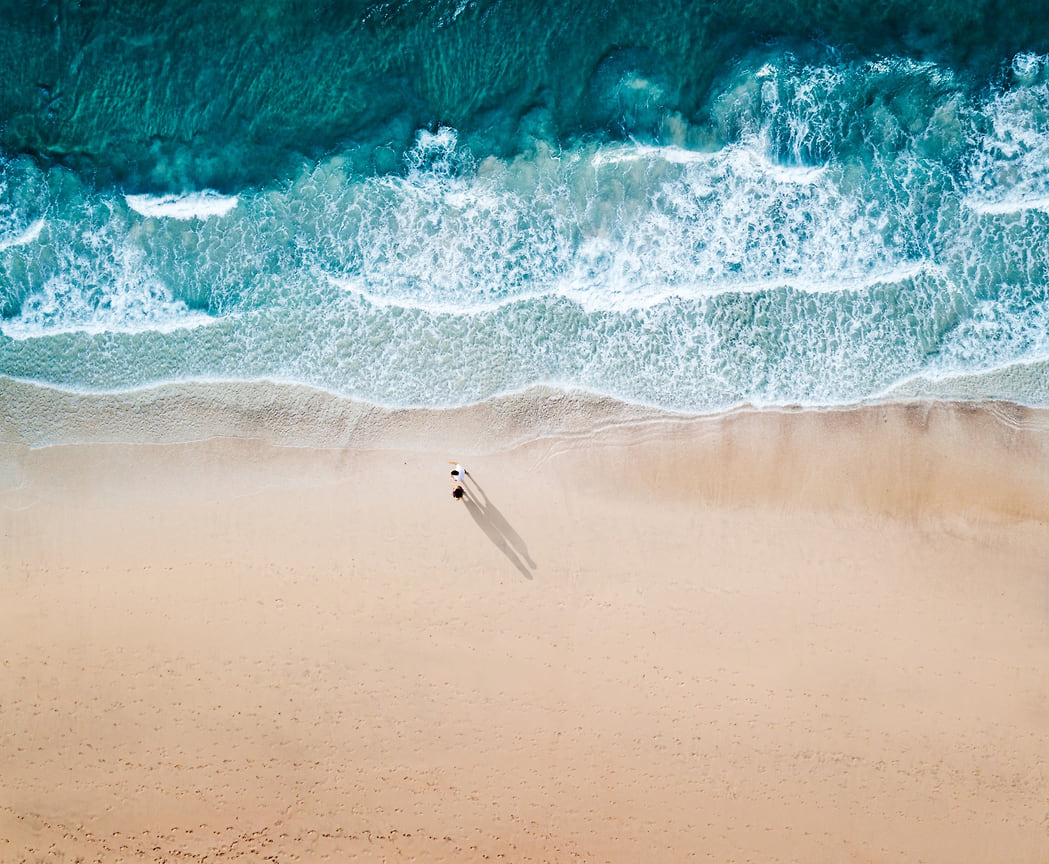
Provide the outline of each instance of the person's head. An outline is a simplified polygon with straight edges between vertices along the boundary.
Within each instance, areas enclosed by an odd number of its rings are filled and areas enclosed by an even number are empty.
[[[456,486],[452,493],[453,497],[456,499],[462,499],[464,495],[464,491],[462,486]]]
[[[460,478],[460,473],[458,469],[452,469],[450,473],[453,478],[458,479]]]

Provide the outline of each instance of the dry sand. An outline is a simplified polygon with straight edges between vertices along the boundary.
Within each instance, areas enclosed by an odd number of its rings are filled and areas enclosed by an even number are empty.
[[[1049,414],[1003,406],[912,405],[825,412],[747,412],[704,420],[638,419],[596,432],[555,435],[507,449],[402,448],[292,448],[234,438],[161,445],[0,446],[0,862],[304,861],[918,862],[1047,862],[1049,850]],[[460,458],[471,472],[466,503],[452,501],[446,459]]]

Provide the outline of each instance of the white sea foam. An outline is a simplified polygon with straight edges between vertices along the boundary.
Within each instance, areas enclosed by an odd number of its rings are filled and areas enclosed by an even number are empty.
[[[1025,211],[1044,211],[1049,209],[1049,81],[1038,82],[1040,71],[1049,64],[1049,58],[1032,55],[1017,55],[1013,70],[1022,85],[999,93],[981,107],[981,114],[988,128],[979,138],[970,160],[969,174],[970,189],[964,203],[975,211],[990,214],[1002,214]]]
[[[594,153],[590,162],[595,169],[630,162],[664,163],[670,165],[707,165],[716,164],[725,158],[726,153],[731,153],[737,167],[749,162],[750,167],[774,182],[808,184],[817,182],[825,172],[825,166],[792,165],[777,164],[767,157],[768,146],[766,141],[752,141],[750,146],[711,152],[690,150],[677,146],[623,145],[603,148]]]
[[[494,312],[510,305],[551,296],[543,294],[521,295],[485,302],[461,303],[435,301],[431,298],[420,298],[391,296],[372,289],[360,280],[324,274],[323,278],[349,295],[359,298],[374,308],[388,310],[410,310],[437,316],[451,316],[474,315]]]
[[[875,286],[895,285],[926,275],[939,274],[940,268],[928,262],[917,262],[890,269],[833,280],[792,279],[788,278],[751,281],[724,281],[691,288],[628,282],[619,287],[607,286],[603,292],[595,292],[585,279],[565,280],[549,291],[515,295],[486,302],[442,302],[433,298],[391,296],[372,289],[359,279],[322,274],[326,281],[375,308],[387,310],[410,310],[437,316],[464,316],[487,315],[510,306],[536,301],[552,304],[561,298],[571,301],[585,313],[614,312],[624,314],[682,302],[697,301],[727,294],[754,295],[786,290],[798,295],[839,294],[865,291]]]
[[[624,162],[649,161],[660,161],[670,164],[689,164],[706,162],[716,158],[716,154],[702,151],[689,150],[679,146],[661,146],[630,144],[631,145],[608,146],[594,153],[591,159],[591,165],[597,169],[605,165],[613,165]]]
[[[1022,52],[1014,56],[1011,66],[1011,71],[1020,84],[1030,85],[1036,82],[1041,74],[1049,67],[1049,58],[1032,53]]]
[[[22,246],[34,242],[39,236],[42,229],[46,223],[45,218],[38,218],[24,229],[10,236],[4,237],[0,237],[0,250],[6,249],[11,247]]]
[[[21,340],[78,332],[93,334],[104,333],[171,332],[176,330],[199,327],[216,321],[211,315],[189,309],[185,303],[172,297],[171,293],[150,271],[142,252],[128,244],[113,248],[109,245],[112,238],[104,232],[88,232],[83,235],[85,243],[101,252],[86,262],[95,268],[95,273],[88,267],[52,274],[40,289],[25,298],[17,315],[0,321],[0,330],[9,338]]]
[[[215,323],[215,319],[204,313],[190,311],[183,306],[172,306],[165,314],[164,310],[157,310],[149,317],[131,318],[124,314],[110,316],[96,315],[87,320],[79,321],[69,319],[62,321],[49,320],[38,316],[20,316],[10,319],[0,320],[0,330],[6,337],[18,341],[76,333],[95,335],[106,333],[130,334],[154,332],[163,334],[203,327]]]
[[[892,214],[841,189],[838,176],[825,166],[782,166],[769,159],[767,142],[756,136],[709,154],[640,145],[580,149],[566,154],[538,153],[530,160],[486,164],[482,173],[456,152],[456,135],[444,129],[422,135],[408,161],[412,168],[407,177],[385,177],[359,184],[347,195],[326,199],[311,193],[310,205],[323,204],[323,244],[307,257],[316,273],[372,304],[450,314],[483,312],[539,297],[566,297],[587,311],[625,311],[648,308],[676,299],[693,300],[730,292],[751,293],[783,288],[809,293],[855,290],[912,277],[928,265],[921,255],[903,259],[885,240],[885,224]],[[310,190],[332,187],[320,166],[311,179]]]
[[[127,205],[136,212],[144,216],[156,218],[168,218],[180,220],[204,219],[225,216],[238,205],[238,196],[225,196],[210,190],[199,192],[161,196],[128,194],[124,196]]]
[[[147,332],[170,333],[177,330],[192,329],[214,323],[217,319],[205,313],[189,309],[183,302],[170,299],[170,295],[155,286],[125,287],[102,298],[90,297],[90,292],[81,292],[67,284],[50,281],[42,291],[26,299],[18,316],[0,320],[0,331],[10,339],[23,340],[72,333],[98,334],[105,333],[136,333]]]
[[[1049,195],[1027,199],[1020,197],[1004,197],[997,200],[987,200],[977,196],[969,196],[964,199],[965,206],[976,212],[991,215],[1001,215],[1013,213],[1021,213],[1025,211],[1036,211],[1049,212]]]

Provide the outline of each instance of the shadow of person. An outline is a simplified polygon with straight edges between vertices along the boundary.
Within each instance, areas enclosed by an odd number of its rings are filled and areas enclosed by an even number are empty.
[[[538,567],[532,559],[522,538],[490,500],[478,483],[471,477],[466,496],[462,499],[470,515],[491,541],[511,562],[526,579],[533,579],[531,571]]]

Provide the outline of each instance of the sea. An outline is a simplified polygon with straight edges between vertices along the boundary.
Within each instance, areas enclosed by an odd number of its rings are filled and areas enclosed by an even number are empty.
[[[0,377],[76,393],[122,393],[177,382],[279,382],[387,408],[466,406],[541,385],[697,415],[750,406],[834,406],[906,399],[1000,400],[1049,407],[1049,11],[1042,0],[887,0],[676,0],[393,0],[368,3],[325,0],[0,0]]]

